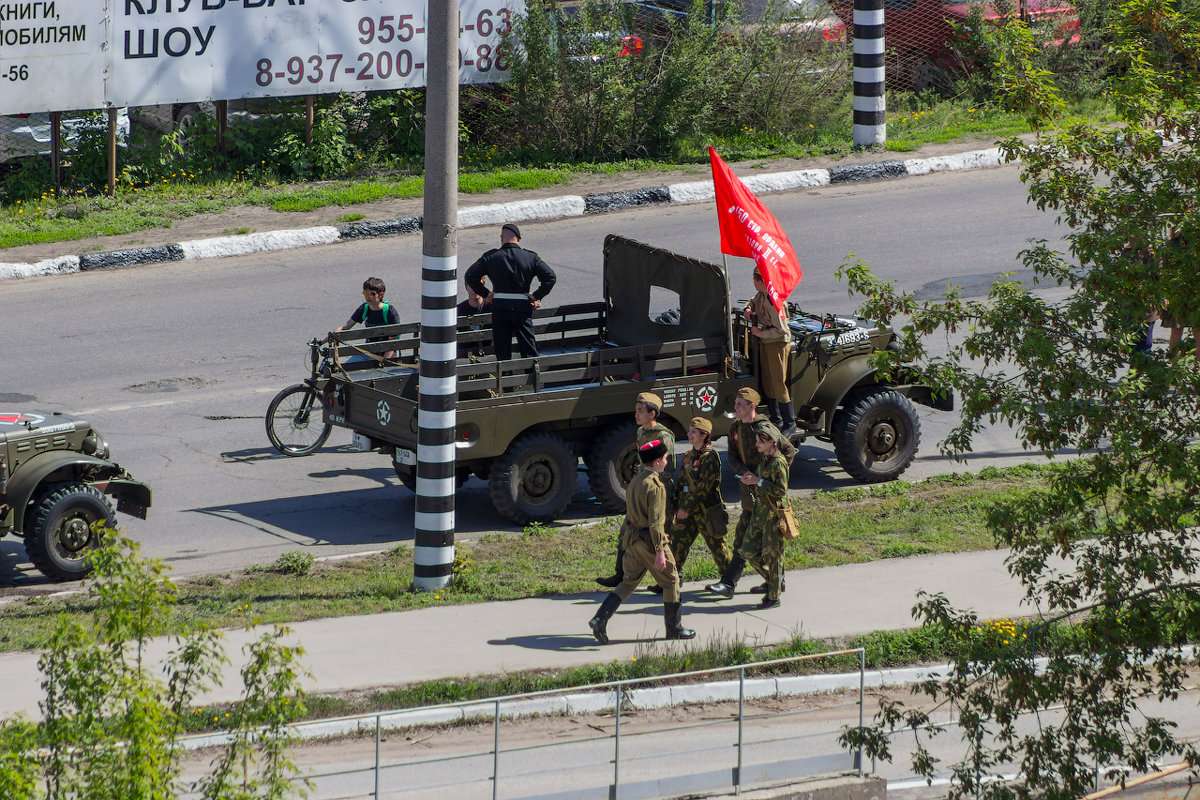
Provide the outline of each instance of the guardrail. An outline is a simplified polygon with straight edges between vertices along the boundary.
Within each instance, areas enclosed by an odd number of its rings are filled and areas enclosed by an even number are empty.
[[[350,800],[354,798],[537,798],[541,800],[635,800],[696,792],[730,790],[833,773],[862,772],[862,753],[842,751],[836,740],[841,727],[815,718],[816,713],[857,706],[858,725],[863,723],[865,655],[861,647],[834,652],[790,657],[736,666],[632,679],[352,717],[296,726],[301,736],[328,735],[333,729],[375,736],[374,758],[364,758],[361,752],[341,769],[307,772],[313,800]],[[802,679],[786,673],[787,665],[846,655],[858,655],[857,698],[820,704],[803,699],[790,706],[784,698],[804,697],[787,686]],[[387,743],[384,732],[433,725],[439,752],[424,757],[398,753],[402,746]],[[553,741],[538,741],[521,725],[535,715],[542,730],[559,717]],[[737,702],[737,712],[714,717],[705,704]],[[644,719],[647,709],[666,709],[667,725]],[[578,721],[583,714],[597,715],[605,724]],[[712,676],[731,675],[731,679],[713,683]],[[491,719],[490,732],[477,723]],[[411,751],[414,745],[406,739],[402,748]],[[677,710],[704,704],[685,713]]]

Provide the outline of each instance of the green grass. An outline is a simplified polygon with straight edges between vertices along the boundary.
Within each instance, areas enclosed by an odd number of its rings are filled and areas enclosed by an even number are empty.
[[[205,213],[215,213],[244,205],[259,205],[283,212],[311,211],[323,208],[353,206],[382,200],[416,198],[423,193],[423,177],[411,174],[374,175],[312,184],[283,183],[273,178],[268,164],[261,172],[225,176],[180,172],[147,185],[132,185],[124,172],[115,197],[91,196],[78,192],[57,196],[47,191],[40,198],[0,205],[0,248],[122,234],[153,228],[170,227],[174,221]],[[483,195],[499,189],[522,190],[565,184],[580,176],[625,174],[665,169],[694,171],[699,179],[706,174],[707,144],[715,144],[728,161],[758,161],[756,167],[769,167],[773,158],[839,157],[852,152],[848,119],[844,126],[812,133],[811,137],[786,137],[773,130],[743,129],[715,139],[680,143],[673,161],[640,158],[608,162],[562,164],[553,153],[536,163],[498,165],[492,155],[478,155],[468,146],[459,180],[460,192]],[[896,94],[889,120],[889,140],[884,150],[907,152],[926,144],[968,140],[994,140],[1027,130],[1023,120],[1002,109]],[[1088,120],[1102,123],[1112,120],[1111,110],[1097,101],[1077,104],[1070,112]]]
[[[592,578],[610,572],[620,518],[612,517],[592,526],[530,526],[518,536],[495,534],[457,543],[453,583],[447,590],[429,593],[412,592],[412,549],[405,544],[383,554],[316,564],[308,574],[301,574],[282,559],[277,565],[180,581],[176,625],[180,631],[192,623],[229,627],[406,610],[436,605],[459,604],[597,591]],[[802,535],[788,546],[784,566],[794,570],[925,553],[968,551],[993,547],[993,539],[984,526],[985,511],[992,503],[1044,485],[1048,467],[1026,467],[1003,470],[988,469],[979,476],[957,475],[915,483],[900,482],[814,494],[793,500]],[[52,598],[34,597],[0,607],[0,651],[37,649],[61,612],[86,618],[92,609],[79,597]],[[707,580],[719,577],[706,547],[694,546],[684,568],[684,580]]]

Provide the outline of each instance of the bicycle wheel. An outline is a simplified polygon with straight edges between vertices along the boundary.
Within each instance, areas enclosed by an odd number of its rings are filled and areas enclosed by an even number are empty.
[[[283,390],[273,398],[268,407],[265,420],[267,433],[272,445],[282,453],[289,456],[302,456],[311,454],[322,446],[330,434],[332,426],[323,422],[319,399],[315,391],[307,385],[294,385]]]

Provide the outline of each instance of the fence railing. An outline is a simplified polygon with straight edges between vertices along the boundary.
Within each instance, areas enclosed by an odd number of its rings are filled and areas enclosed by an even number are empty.
[[[835,741],[842,727],[819,718],[819,712],[856,707],[858,724],[863,724],[864,651],[859,648],[724,667],[381,713],[299,725],[295,731],[303,737],[335,728],[374,737],[373,754],[360,745],[352,759],[334,755],[306,774],[313,800],[349,800],[353,798],[507,798],[632,800],[718,790],[741,791],[747,787],[833,773],[862,772],[862,751],[847,752]],[[803,677],[788,672],[787,666],[840,656],[858,656],[857,696],[815,704],[802,698],[795,686]],[[413,754],[412,734],[403,741],[389,741],[388,731],[421,727],[438,739],[433,753]],[[736,712],[721,713],[722,703],[737,702]]]

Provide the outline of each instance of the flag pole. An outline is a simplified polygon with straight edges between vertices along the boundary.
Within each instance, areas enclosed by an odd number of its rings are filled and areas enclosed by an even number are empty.
[[[730,349],[730,363],[735,372],[740,372],[740,357],[736,350],[733,334],[732,311],[732,301],[731,282],[728,268],[727,255],[722,253],[723,268],[726,285],[726,315],[727,335],[728,345]]]

